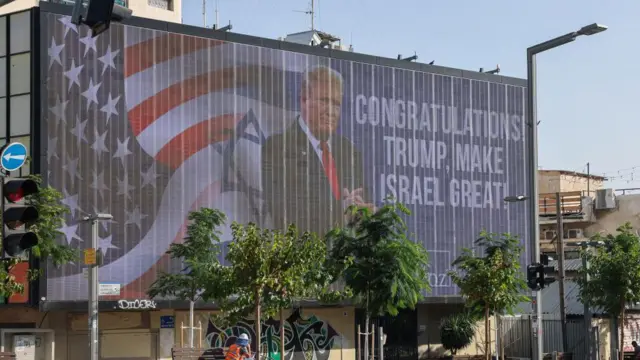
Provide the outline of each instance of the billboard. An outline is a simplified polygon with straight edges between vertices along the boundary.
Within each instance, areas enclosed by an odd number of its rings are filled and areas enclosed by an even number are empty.
[[[175,269],[164,254],[172,242],[182,240],[188,211],[204,206],[223,210],[231,221],[255,222],[267,227],[284,227],[288,222],[321,234],[344,221],[344,208],[353,203],[379,208],[389,195],[406,204],[414,212],[407,220],[412,238],[426,248],[431,255],[430,279],[435,296],[458,294],[446,274],[462,247],[470,246],[480,230],[525,234],[526,205],[504,203],[504,196],[527,194],[524,109],[525,87],[317,56],[116,24],[106,33],[92,39],[86,28],[76,28],[65,15],[43,14],[48,49],[45,67],[47,71],[46,156],[49,183],[64,192],[64,203],[72,210],[63,230],[66,243],[81,248],[89,246],[90,229],[78,221],[85,213],[104,212],[114,214],[114,222],[101,224],[99,245],[106,258],[100,270],[100,281],[122,284],[121,298],[142,298],[157,272]],[[86,300],[86,281],[79,263],[47,271],[47,300]],[[229,228],[224,230],[223,240],[231,240]]]

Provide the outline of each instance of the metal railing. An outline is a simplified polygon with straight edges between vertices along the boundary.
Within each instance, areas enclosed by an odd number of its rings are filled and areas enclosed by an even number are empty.
[[[582,191],[573,191],[569,192],[560,192],[560,206],[562,215],[569,215],[582,214],[583,210],[582,199],[583,195]],[[556,208],[556,193],[543,193],[539,195],[539,212],[540,216],[555,216],[557,211]]]

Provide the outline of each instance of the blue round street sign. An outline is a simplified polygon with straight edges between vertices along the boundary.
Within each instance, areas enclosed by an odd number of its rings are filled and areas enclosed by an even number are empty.
[[[0,164],[4,170],[11,172],[17,170],[22,167],[25,163],[27,158],[27,150],[24,144],[18,142],[14,142],[9,144],[4,147],[0,153]]]

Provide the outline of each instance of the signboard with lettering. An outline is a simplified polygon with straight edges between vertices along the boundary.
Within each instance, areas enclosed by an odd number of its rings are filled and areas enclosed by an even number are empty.
[[[175,326],[175,317],[173,316],[161,316],[160,319],[160,328],[174,328]]]

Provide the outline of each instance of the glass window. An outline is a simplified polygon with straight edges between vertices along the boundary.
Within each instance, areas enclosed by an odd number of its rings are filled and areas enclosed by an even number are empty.
[[[29,10],[24,12],[17,13],[10,16],[10,25],[11,29],[10,36],[10,53],[12,54],[20,52],[29,51],[30,50],[31,34],[30,18],[31,14]]]
[[[22,95],[20,96],[15,96],[10,98],[10,135],[12,136],[30,134],[30,95]]]
[[[31,84],[30,69],[30,53],[24,53],[19,55],[12,55],[10,58],[10,95],[29,93]]]
[[[11,138],[11,142],[19,142],[26,146],[27,152],[27,156],[30,156],[31,152],[31,145],[30,136],[25,136],[21,137]],[[27,164],[17,171],[18,172],[19,172],[18,176],[25,176],[30,174],[31,161],[30,160]]]
[[[0,57],[0,97],[2,97],[7,96],[7,92],[6,85],[7,84],[6,79],[7,72],[6,69],[6,65],[7,58],[5,57]]]
[[[158,8],[166,10],[173,10],[173,7],[172,0],[148,0],[148,5]]]
[[[7,98],[0,98],[0,137],[4,138],[5,136],[6,138],[6,104]]]
[[[0,56],[6,56],[7,52],[6,45],[6,24],[7,18],[6,16],[2,16],[1,18],[0,16]]]

